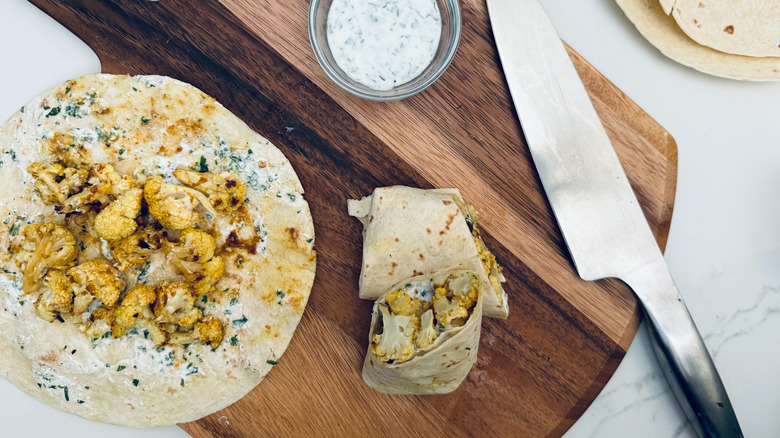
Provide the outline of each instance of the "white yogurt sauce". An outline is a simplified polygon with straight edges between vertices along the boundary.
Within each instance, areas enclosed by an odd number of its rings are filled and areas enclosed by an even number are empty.
[[[328,13],[327,28],[328,43],[337,65],[352,79],[375,90],[388,90],[414,79],[430,64],[436,52],[441,34],[441,17],[436,0],[334,0]]]

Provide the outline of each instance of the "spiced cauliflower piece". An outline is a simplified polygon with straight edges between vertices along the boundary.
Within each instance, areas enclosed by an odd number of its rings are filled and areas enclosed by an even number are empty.
[[[40,294],[34,305],[37,315],[41,318],[49,322],[53,322],[56,318],[58,314],[66,314],[70,312],[72,307],[74,293],[72,280],[63,272],[59,270],[50,270],[43,279],[43,284],[40,291]]]
[[[62,270],[72,267],[78,254],[73,235],[61,225],[49,223],[27,225],[13,243],[11,248],[14,253],[15,262],[22,272],[23,276],[23,293],[28,294],[36,290],[40,281],[49,270]]]
[[[439,285],[435,285],[435,291],[433,299],[433,309],[437,322],[446,328],[455,327],[464,325],[470,314],[477,299],[478,279],[474,274],[456,276],[452,275],[448,277],[444,284]]]
[[[212,349],[217,348],[223,340],[224,334],[223,324],[216,318],[212,316],[208,316],[201,321],[195,323],[192,332],[178,332],[170,334],[169,343],[174,344],[186,345],[196,343],[204,343],[209,344]]]
[[[78,169],[70,167],[63,167],[61,164],[55,163],[47,165],[40,162],[35,162],[28,167],[27,171],[36,179],[34,183],[34,189],[39,195],[44,202],[51,204],[61,204],[72,194],[78,192],[87,181],[88,173],[87,169]]]
[[[193,285],[195,289],[197,298],[211,291],[216,284],[223,276],[225,269],[225,264],[223,258],[220,256],[215,256],[203,265],[199,270],[194,272],[192,279]]]
[[[78,314],[84,312],[96,297],[104,305],[110,308],[115,306],[125,286],[125,282],[121,278],[120,273],[111,263],[104,259],[92,259],[81,263],[68,270],[68,275],[74,280],[74,312]]]
[[[415,335],[415,345],[419,348],[425,348],[433,344],[433,343],[439,334],[435,327],[433,309],[429,309],[423,313],[420,320],[420,328]]]
[[[173,243],[169,242],[163,242],[163,248],[168,258],[180,271],[189,280],[193,273],[201,268],[203,264],[212,259],[216,249],[216,241],[210,234],[201,230],[193,228],[187,228],[181,232],[178,242]]]
[[[134,287],[128,291],[115,311],[115,316],[114,323],[111,327],[113,336],[117,338],[125,334],[130,328],[134,327],[142,320],[148,324],[155,316],[151,308],[157,297],[154,286],[141,284]]]
[[[109,243],[111,254],[114,260],[114,266],[121,271],[125,271],[133,267],[144,263],[153,253],[162,248],[166,240],[163,230],[158,229],[152,226],[147,226],[126,237]]]
[[[170,229],[181,230],[192,227],[202,219],[197,210],[198,205],[202,205],[215,217],[217,213],[204,194],[191,188],[169,183],[163,181],[161,176],[155,176],[146,181],[143,192],[146,201],[149,207],[149,213],[165,227]]]
[[[142,190],[138,188],[134,188],[121,195],[98,213],[95,219],[94,228],[98,235],[105,240],[112,241],[124,238],[133,234],[137,227],[136,218],[140,212],[143,194]]]
[[[402,362],[408,359],[414,351],[413,337],[419,326],[419,318],[412,316],[399,315],[393,314],[388,306],[382,303],[378,303],[377,307],[380,313],[380,319],[377,323],[372,339],[371,348],[374,355],[381,361],[390,363],[395,362]]]
[[[423,301],[416,297],[412,298],[405,290],[400,289],[390,293],[385,297],[385,301],[394,314],[420,317],[424,312],[430,308],[430,302]]]
[[[200,310],[194,306],[196,297],[194,288],[191,284],[184,282],[172,282],[164,281],[157,287],[157,299],[154,306],[155,322],[169,324],[176,324],[183,327],[187,327],[191,326],[201,318],[202,314]]]
[[[80,192],[66,199],[60,206],[60,212],[64,213],[79,212],[86,212],[93,205],[103,205],[111,201],[112,197],[119,196],[132,189],[137,187],[137,182],[130,176],[122,176],[116,172],[112,165],[103,163],[98,163],[90,167],[87,183]]]
[[[210,202],[217,211],[224,213],[229,213],[238,209],[245,200],[246,192],[246,184],[240,180],[237,176],[228,172],[216,173],[203,172],[201,173],[185,169],[178,169],[172,173],[177,179],[187,186],[199,191],[207,195]]]
[[[216,245],[214,237],[204,231],[192,228],[183,230],[178,242],[172,243],[168,242],[163,244],[163,248],[167,253],[167,257],[179,270],[186,279],[193,284],[197,298],[208,293],[224,274],[225,266],[224,260],[219,256],[214,256]]]

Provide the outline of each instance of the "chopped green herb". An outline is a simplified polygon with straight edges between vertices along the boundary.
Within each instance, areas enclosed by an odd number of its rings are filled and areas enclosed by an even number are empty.
[[[139,384],[139,380],[134,378],[132,382],[135,387],[137,387]]]
[[[183,387],[184,387],[185,383],[184,379],[182,378],[180,382],[180,386]]]
[[[79,247],[82,252],[86,250],[86,243],[85,245],[84,241],[80,241]]]
[[[78,109],[78,106],[74,104],[70,103],[67,103],[65,107],[65,114],[72,117],[78,117],[80,118],[77,113]]]
[[[237,305],[239,302],[238,298],[235,297],[230,299],[229,305],[232,306]]]
[[[77,403],[79,404],[83,404],[86,402],[83,400],[77,400]]]
[[[119,372],[125,369],[127,367],[123,365],[120,365],[118,366],[116,371]]]
[[[201,300],[203,303],[207,303],[208,301],[208,297],[209,296],[205,295],[201,298]]]
[[[237,346],[238,344],[238,340],[237,335],[235,335],[229,339],[231,340],[229,341],[231,346]]]
[[[25,108],[23,105],[20,110],[21,113],[24,113],[25,109]]]
[[[150,268],[150,261],[146,261],[139,274],[137,278],[137,282],[142,284],[148,274],[148,272]]]
[[[141,118],[141,122],[144,126],[145,125],[149,123],[151,119],[147,118],[143,116]]]
[[[278,363],[278,361],[274,360],[267,360],[267,363],[271,365],[277,365]]]
[[[232,323],[233,327],[236,328],[242,327],[242,326],[248,322],[248,319],[245,317],[247,316],[242,316],[242,318],[237,320],[233,320]]]
[[[71,90],[71,87],[70,86],[66,86],[65,90],[65,94],[69,94]]]
[[[201,156],[199,163],[199,171],[203,173],[204,172],[209,172],[209,169],[205,156]]]
[[[61,109],[60,107],[54,107],[56,108],[52,108],[46,116],[47,118],[50,117],[58,115],[60,113]]]
[[[66,401],[69,401],[69,397],[68,388],[67,386],[63,388],[64,392],[64,396]]]
[[[308,243],[312,243],[314,239],[315,238],[310,238],[305,241]]]
[[[293,193],[289,193],[287,194],[289,198],[291,201],[295,201],[296,199],[296,195]]]

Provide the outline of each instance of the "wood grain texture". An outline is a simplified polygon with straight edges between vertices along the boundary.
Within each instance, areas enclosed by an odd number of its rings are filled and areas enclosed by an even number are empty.
[[[104,73],[165,74],[192,83],[214,97],[277,145],[290,159],[302,180],[315,222],[319,267],[309,306],[286,355],[258,388],[229,408],[182,427],[195,437],[420,435],[558,436],[571,426],[609,379],[635,334],[639,319],[637,304],[630,291],[616,279],[587,283],[577,277],[536,175],[499,66],[483,1],[462,0],[463,36],[457,57],[443,77],[426,92],[400,102],[380,103],[361,100],[337,88],[318,67],[309,46],[306,27],[308,1],[232,0],[193,3],[179,0],[153,2],[78,0],[66,2],[31,0],[89,44],[98,53]],[[509,320],[485,320],[478,362],[460,389],[449,395],[422,397],[381,395],[366,387],[359,376],[366,347],[371,303],[356,298],[361,249],[361,225],[346,214],[346,200],[370,193],[374,187],[394,184],[428,187],[459,187],[467,200],[480,209],[487,242],[505,267],[511,308]],[[662,248],[665,244],[672,210],[676,177],[676,146],[671,136],[577,54],[570,51]]]

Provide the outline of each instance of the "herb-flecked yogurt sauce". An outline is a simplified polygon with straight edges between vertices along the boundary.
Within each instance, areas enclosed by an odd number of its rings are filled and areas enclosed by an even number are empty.
[[[441,34],[441,17],[436,0],[334,0],[329,9],[327,21],[327,31],[328,43],[337,65],[352,79],[372,89],[383,91],[408,82],[418,76],[431,62],[436,52]]]

